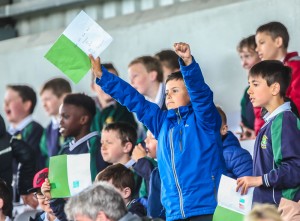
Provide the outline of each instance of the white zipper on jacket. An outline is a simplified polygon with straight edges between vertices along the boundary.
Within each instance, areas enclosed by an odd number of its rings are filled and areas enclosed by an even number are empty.
[[[178,191],[179,197],[180,209],[182,217],[185,218],[185,215],[183,205],[183,199],[181,187],[180,187],[177,174],[176,172],[174,154],[173,137],[173,128],[171,128],[170,131],[170,141],[171,157],[172,169],[175,181],[176,186]]]

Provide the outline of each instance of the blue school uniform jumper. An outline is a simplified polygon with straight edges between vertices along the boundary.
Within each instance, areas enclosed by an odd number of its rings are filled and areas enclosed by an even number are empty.
[[[222,152],[222,147],[220,131],[221,123],[221,118],[213,102],[213,93],[205,82],[198,64],[193,60],[189,66],[184,66],[183,61],[180,59],[180,68],[183,75],[186,86],[191,99],[191,104],[167,111],[162,111],[159,106],[148,101],[132,87],[126,82],[110,73],[102,67],[103,73],[102,77],[96,79],[96,83],[106,92],[131,111],[136,113],[138,118],[158,139],[157,157],[161,180],[161,197],[162,203],[166,210],[166,214],[167,220],[173,220],[184,219],[195,216],[213,214],[217,204],[216,198],[220,177],[225,167]]]
[[[263,185],[254,189],[253,202],[262,203],[269,203],[279,205],[281,197],[298,202],[300,199],[300,121],[291,110],[289,102],[286,102],[275,110],[269,115],[265,116],[266,123],[261,129],[256,139],[254,150],[253,167],[253,176],[263,176]]]

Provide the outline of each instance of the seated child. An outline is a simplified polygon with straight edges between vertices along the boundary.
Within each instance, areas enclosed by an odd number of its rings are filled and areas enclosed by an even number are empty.
[[[222,107],[217,106],[217,108],[222,119],[222,125],[220,131],[222,137],[223,145],[223,154],[225,161],[227,171],[226,175],[230,177],[235,179],[244,176],[251,176],[252,174],[253,163],[252,158],[249,152],[241,147],[239,141],[236,137],[232,132],[228,130],[226,114],[224,112],[221,108]]]
[[[265,123],[257,135],[254,148],[253,167],[253,176],[246,176],[237,179],[237,191],[241,188],[241,194],[246,194],[249,187],[255,187],[253,197],[253,202],[262,203],[268,203],[278,205],[282,197],[297,202],[300,200],[300,150],[299,146],[300,140],[300,121],[291,110],[290,102],[285,102],[284,98],[291,79],[291,69],[279,61],[273,60],[265,60],[253,66],[250,71],[248,80],[250,86],[248,92],[251,101],[254,107],[264,107],[268,112],[264,117]]]
[[[124,200],[124,201],[129,212],[136,214],[141,217],[146,216],[146,212],[144,206],[135,199],[134,200],[133,196],[135,185],[134,175],[132,171],[124,166],[124,165],[118,163],[113,165],[109,166],[103,170],[96,176],[95,181],[106,181],[112,184],[118,191],[121,195]]]
[[[181,72],[170,74],[166,82],[166,99],[165,103],[168,111],[161,110],[158,105],[146,100],[145,97],[127,83],[114,75],[110,74],[105,68],[101,67],[100,58],[95,59],[90,55],[92,67],[92,71],[96,77],[96,83],[106,92],[131,111],[136,113],[138,118],[152,133],[158,140],[158,147],[157,152],[158,166],[161,177],[161,197],[162,203],[166,211],[167,220],[174,220],[192,218],[200,220],[211,220],[217,204],[216,195],[221,175],[225,168],[224,160],[222,154],[222,146],[220,133],[221,119],[213,102],[213,93],[204,81],[200,68],[192,56],[189,45],[185,43],[175,43],[174,48],[180,59],[180,66]]]

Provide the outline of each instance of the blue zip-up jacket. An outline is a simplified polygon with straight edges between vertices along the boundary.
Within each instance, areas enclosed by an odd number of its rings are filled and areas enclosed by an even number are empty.
[[[227,172],[227,176],[236,179],[240,177],[247,176],[252,176],[253,168],[253,161],[251,156],[249,152],[241,147],[239,141],[234,134],[230,131],[229,130],[223,139],[223,154],[225,161]]]
[[[213,102],[213,93],[205,82],[198,64],[193,60],[189,66],[184,66],[183,61],[180,60],[181,71],[183,75],[186,87],[190,96],[191,104],[167,111],[163,111],[155,104],[148,101],[132,87],[127,83],[121,79],[109,73],[102,66],[103,74],[100,80],[98,77],[95,82],[106,92],[131,111],[136,113],[139,120],[144,123],[158,140],[157,158],[161,179],[161,197],[162,203],[166,210],[166,214],[167,220],[177,220],[200,215],[213,214],[217,204],[216,197],[218,187],[221,175],[225,166],[222,154],[222,145],[220,132],[221,122],[220,116]]]
[[[254,189],[253,202],[262,203],[267,203],[279,205],[281,197],[298,202],[300,199],[300,147],[299,149],[300,142],[300,121],[290,109],[277,114],[268,121],[261,129],[256,139],[253,160],[253,176],[262,176],[263,185]]]

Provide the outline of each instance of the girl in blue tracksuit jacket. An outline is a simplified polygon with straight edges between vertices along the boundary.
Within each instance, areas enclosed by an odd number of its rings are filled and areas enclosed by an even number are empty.
[[[174,73],[167,79],[166,88],[166,104],[169,111],[163,111],[155,104],[148,101],[132,87],[127,83],[121,79],[110,73],[104,68],[100,69],[100,58],[94,59],[91,55],[92,71],[96,77],[96,83],[106,92],[131,111],[136,113],[138,118],[158,139],[157,157],[161,180],[161,197],[162,203],[166,210],[166,216],[167,220],[173,220],[184,219],[193,217],[198,220],[211,220],[217,204],[216,197],[219,181],[224,167],[224,160],[222,156],[222,147],[220,133],[221,119],[213,102],[213,93],[204,81],[200,68],[191,55],[189,45],[184,43],[174,43],[175,52],[181,57],[179,61],[181,73]],[[183,80],[180,77],[182,72]]]

